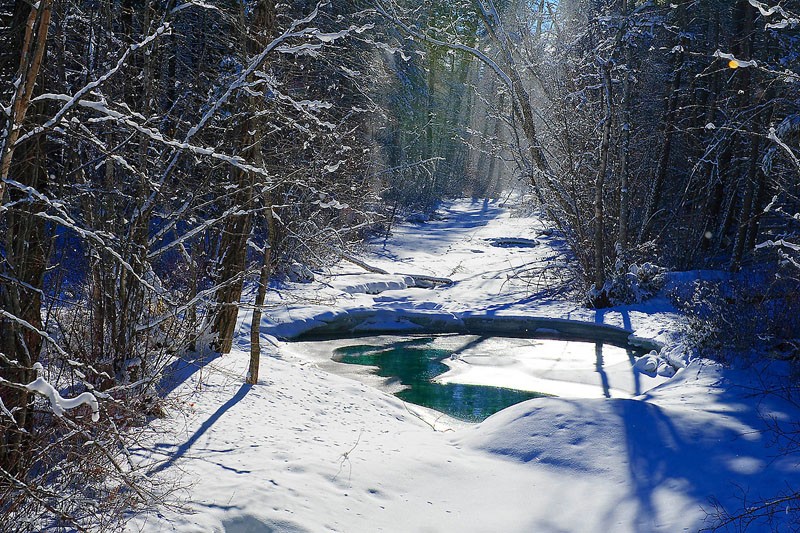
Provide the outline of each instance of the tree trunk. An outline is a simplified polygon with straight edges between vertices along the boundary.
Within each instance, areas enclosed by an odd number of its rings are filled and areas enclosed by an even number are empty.
[[[622,117],[622,123],[621,134],[622,138],[620,159],[619,212],[617,246],[620,253],[624,254],[627,248],[629,237],[630,198],[629,187],[629,175],[630,135],[632,127],[631,116],[632,81],[632,70],[633,57],[631,45],[622,43],[622,35],[628,24],[627,0],[623,0],[621,11],[622,17],[618,40],[618,46],[625,46],[625,69],[623,82]]]
[[[0,140],[0,202],[4,196],[5,188],[5,181],[9,176],[16,144],[21,132],[21,128],[31,103],[32,96],[41,67],[46,47],[53,0],[42,0],[31,8],[27,18],[25,33],[20,48],[20,61],[17,76],[17,85],[10,107],[10,114],[7,120],[5,129]],[[16,9],[27,9],[24,3],[16,2]]]
[[[495,152],[494,146],[492,148],[492,156],[490,159],[489,168],[485,177],[485,181],[482,190],[483,195],[491,194],[495,194],[498,185],[497,181],[494,177],[496,172],[496,167],[500,154]],[[499,116],[494,119],[493,138],[495,143],[499,140],[501,132],[502,122]],[[505,103],[505,94],[501,93],[498,99],[498,114],[501,114]]]
[[[743,190],[744,194],[739,216],[739,220],[730,267],[731,271],[738,271],[745,253],[746,247],[748,230],[751,226],[751,222],[753,214],[755,198],[757,193],[757,181],[760,141],[758,137],[754,135],[751,141],[751,149],[747,172],[743,175],[739,185],[739,190]]]
[[[594,206],[595,215],[594,226],[594,275],[595,293],[601,295],[605,282],[605,238],[604,215],[604,190],[609,158],[611,129],[613,113],[611,67],[611,62],[605,62],[600,65],[604,91],[603,98],[606,110],[604,121],[600,152],[600,165],[596,179]],[[604,296],[600,296],[600,301],[594,302],[595,305],[603,305]]]
[[[670,162],[673,136],[675,131],[675,125],[685,59],[687,55],[685,48],[690,44],[686,37],[682,36],[679,41],[680,50],[676,55],[675,65],[671,82],[668,89],[667,102],[663,126],[663,139],[657,165],[646,200],[638,240],[641,244],[647,237],[653,218],[657,212],[660,205],[666,177]],[[685,19],[685,3],[680,3],[678,9],[679,23]]]
[[[6,316],[0,317],[0,368],[0,377],[12,383],[25,385],[35,378],[32,368],[39,359],[43,340],[36,330],[43,330],[41,290],[50,252],[50,245],[44,222],[35,214],[46,209],[40,202],[20,202],[17,207],[5,212],[4,256],[0,257],[0,273],[4,274],[0,287],[0,307]],[[0,445],[0,466],[13,473],[17,472],[28,434],[32,407],[29,403],[29,394],[25,391],[9,386],[0,385],[0,398],[7,409],[14,411],[16,424],[4,427],[3,441]],[[44,155],[41,138],[35,138],[18,147],[17,153],[23,155],[11,167],[16,179],[25,185],[44,192],[47,188],[47,172],[43,165]],[[19,200],[23,194],[16,191],[10,191],[11,198]]]
[[[6,190],[5,181],[0,181],[0,204],[5,203],[6,196],[17,204],[0,214],[0,221],[5,230],[0,258],[0,312],[0,377],[13,384],[23,385],[35,380],[33,366],[39,359],[43,340],[37,331],[43,330],[41,289],[49,257],[49,242],[42,219],[35,215],[45,208],[34,196],[22,202],[28,194],[14,189]],[[33,7],[18,1],[15,6],[14,20],[26,20],[24,32],[14,44],[19,47],[19,66],[17,72],[17,83],[0,141],[0,178],[13,180],[39,191],[46,191],[48,182],[43,141],[41,135],[18,144],[24,121],[33,108],[31,104],[45,52],[52,2],[44,0]],[[12,475],[20,475],[24,470],[23,457],[32,426],[32,409],[29,392],[9,385],[0,385],[0,398],[7,409],[15,413],[12,421],[0,415],[0,466]]]
[[[260,329],[262,313],[262,308],[264,304],[271,273],[271,252],[275,236],[274,225],[275,221],[268,206],[267,216],[268,232],[268,242],[264,249],[262,266],[260,271],[257,292],[252,316],[251,329],[251,344],[249,369],[247,379],[247,383],[254,385],[257,384],[259,378],[260,356]]]
[[[247,244],[253,225],[253,216],[252,211],[231,216],[224,225],[219,257],[220,269],[218,280],[220,287],[216,292],[217,308],[212,332],[216,333],[213,348],[220,353],[229,353],[232,348],[233,337],[238,313],[238,305],[242,292],[247,254]],[[242,156],[256,167],[262,166],[261,125],[256,116],[263,106],[263,96],[251,95],[246,104],[250,113],[240,126],[239,136]],[[259,52],[264,45],[267,36],[273,29],[275,18],[275,0],[262,0],[255,7],[252,14],[253,20],[244,36],[246,53],[252,56]],[[251,172],[235,169],[234,174],[238,192],[234,199],[240,209],[251,210],[254,206],[255,196],[254,192],[256,176]],[[240,15],[244,19],[244,6]]]

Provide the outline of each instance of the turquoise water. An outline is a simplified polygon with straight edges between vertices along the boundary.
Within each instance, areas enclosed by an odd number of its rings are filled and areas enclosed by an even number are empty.
[[[548,395],[533,392],[486,386],[437,383],[430,381],[449,369],[442,361],[452,355],[453,351],[431,347],[432,338],[417,338],[382,346],[366,345],[356,345],[339,348],[334,351],[333,359],[338,362],[378,367],[377,375],[388,378],[395,378],[407,388],[395,394],[405,401],[437,410],[459,419],[472,422],[478,422],[505,408],[529,399]]]

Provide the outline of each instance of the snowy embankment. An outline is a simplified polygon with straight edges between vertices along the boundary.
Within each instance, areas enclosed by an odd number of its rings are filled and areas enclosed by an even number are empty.
[[[269,332],[258,386],[243,386],[248,357],[248,315],[243,311],[239,339],[231,355],[187,363],[173,397],[185,403],[188,417],[156,421],[169,431],[146,455],[168,460],[156,472],[184,484],[185,509],[138,515],[130,530],[163,531],[412,532],[416,531],[513,532],[631,532],[695,530],[701,527],[711,496],[736,508],[742,489],[752,498],[767,496],[799,476],[796,460],[774,458],[760,415],[767,413],[781,420],[796,420],[798,413],[775,399],[754,401],[752,387],[763,377],[746,370],[725,370],[704,361],[694,361],[670,379],[657,378],[635,398],[540,398],[513,406],[476,425],[462,424],[402,401],[364,383],[323,371],[312,355],[276,338],[289,337],[349,314],[379,312],[361,323],[378,330],[403,323],[412,330],[419,324],[407,316],[454,322],[467,315],[547,317],[616,326],[668,345],[664,352],[680,367],[687,361],[674,347],[681,321],[665,300],[595,312],[561,299],[548,282],[547,270],[565,261],[558,241],[534,218],[513,218],[494,202],[461,201],[445,206],[443,220],[397,227],[391,240],[374,244],[364,261],[393,275],[367,274],[353,263],[343,263],[314,283],[286,288],[292,303],[276,305],[264,320]],[[407,274],[451,279],[453,284],[430,289],[415,287]],[[476,379],[467,359],[451,366],[447,379]]]

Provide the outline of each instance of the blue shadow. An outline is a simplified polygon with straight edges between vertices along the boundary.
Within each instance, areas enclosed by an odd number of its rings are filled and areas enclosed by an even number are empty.
[[[169,458],[148,472],[148,475],[154,475],[168,468],[174,464],[185,455],[192,446],[232,407],[238,403],[245,397],[253,385],[243,384],[234,396],[221,406],[205,421],[201,425],[189,439],[185,443],[181,444]]]

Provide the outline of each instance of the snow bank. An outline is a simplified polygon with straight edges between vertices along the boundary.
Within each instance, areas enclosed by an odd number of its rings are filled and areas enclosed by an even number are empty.
[[[645,427],[645,423],[658,415],[658,408],[648,403],[629,399],[602,400],[547,398],[515,405],[492,416],[476,427],[464,431],[464,435],[457,440],[460,444],[508,458],[521,463],[545,464],[583,473],[606,474],[619,468],[619,458],[627,455],[628,428]],[[657,440],[657,435],[641,435],[637,438],[654,441],[642,443],[651,449]],[[652,450],[655,455],[660,446]]]

